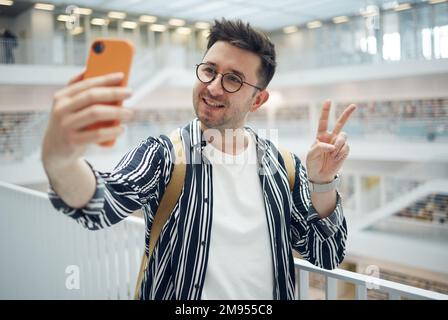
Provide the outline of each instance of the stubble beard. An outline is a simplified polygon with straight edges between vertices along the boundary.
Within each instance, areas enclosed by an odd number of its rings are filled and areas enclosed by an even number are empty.
[[[202,95],[194,93],[193,101],[194,109],[196,116],[200,121],[203,126],[203,129],[213,129],[221,131],[223,134],[226,129],[236,129],[240,128],[244,125],[247,118],[247,114],[242,118],[235,119],[236,114],[230,114],[229,118],[229,112],[234,111],[231,105],[226,102],[225,105],[226,110],[224,110],[223,114],[220,118],[216,118],[211,120],[205,116],[201,116],[199,113],[199,107],[202,102]]]

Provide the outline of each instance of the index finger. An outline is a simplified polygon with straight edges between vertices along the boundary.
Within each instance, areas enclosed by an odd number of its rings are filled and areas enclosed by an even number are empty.
[[[112,73],[101,76],[94,77],[86,79],[76,80],[80,75],[72,79],[73,83],[65,87],[56,93],[56,98],[64,96],[71,97],[81,92],[90,88],[101,86],[106,86],[119,85],[124,77],[123,73],[119,72],[120,73]]]
[[[68,85],[70,85],[80,81],[83,80],[85,71],[81,72],[83,73],[78,74],[69,80]]]
[[[332,133],[336,135],[338,135],[341,131],[343,127],[352,113],[356,110],[356,105],[354,104],[350,104],[343,112],[340,116],[336,122],[335,126]]]
[[[318,134],[327,132],[328,125],[328,121],[329,113],[331,105],[331,101],[330,100],[326,100],[324,103],[319,121],[318,130]]]

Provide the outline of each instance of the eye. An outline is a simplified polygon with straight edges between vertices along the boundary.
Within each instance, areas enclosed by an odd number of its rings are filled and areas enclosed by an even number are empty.
[[[212,75],[216,73],[215,69],[209,66],[204,66],[203,71],[204,72],[210,75]]]
[[[230,81],[236,84],[237,84],[241,83],[241,79],[236,75],[232,74],[228,74],[226,77],[228,81]]]

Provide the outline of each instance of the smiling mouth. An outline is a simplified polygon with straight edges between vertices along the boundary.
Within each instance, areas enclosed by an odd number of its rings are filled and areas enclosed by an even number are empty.
[[[214,103],[210,101],[205,98],[202,98],[202,100],[208,107],[216,109],[224,108],[224,105],[220,104]]]

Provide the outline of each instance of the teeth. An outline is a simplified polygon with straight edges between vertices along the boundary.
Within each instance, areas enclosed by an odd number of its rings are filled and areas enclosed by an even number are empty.
[[[212,103],[204,98],[205,99],[203,99],[206,104],[212,107],[219,108],[223,107],[223,105],[217,104]]]

